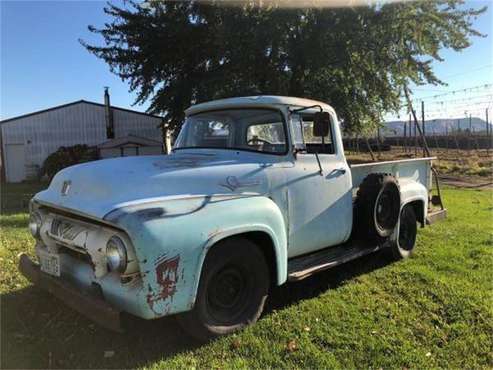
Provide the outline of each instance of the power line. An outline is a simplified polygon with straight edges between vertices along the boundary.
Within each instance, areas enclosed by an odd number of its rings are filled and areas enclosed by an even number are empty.
[[[446,79],[452,77],[461,76],[467,74],[473,73],[477,71],[492,67],[493,67],[493,64],[489,64],[484,66],[473,69],[469,69],[468,71],[462,72],[456,74],[450,75],[443,77],[440,78],[442,79]],[[445,90],[442,90],[447,88],[449,87],[445,87],[439,88],[441,87],[433,88],[420,88],[419,87],[412,89],[415,91],[424,91],[441,92]]]
[[[489,83],[491,84],[484,84],[466,88],[462,89],[455,90],[440,94],[425,97],[416,99],[416,101],[421,101],[427,99],[434,99],[441,96],[445,96],[451,94],[452,94],[480,89],[484,89],[489,88],[493,86],[493,84]]]
[[[487,97],[493,97],[493,92],[492,92],[488,94],[486,94],[473,96],[453,99],[442,100],[438,101],[427,102],[428,105],[435,105],[447,103],[456,102],[464,102]]]
[[[489,64],[487,65],[470,70],[472,69],[467,70],[469,71],[462,72],[455,74],[443,77],[441,78],[444,79],[459,76],[471,73],[484,69],[488,68],[493,66],[493,64]]]

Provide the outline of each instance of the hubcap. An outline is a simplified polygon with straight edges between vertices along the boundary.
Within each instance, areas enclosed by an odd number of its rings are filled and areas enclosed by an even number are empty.
[[[238,315],[240,315],[248,303],[248,298],[249,286],[247,277],[243,271],[237,266],[228,266],[215,274],[211,280],[207,292],[207,299],[210,313],[218,320],[222,322],[227,322]]]
[[[384,192],[379,198],[376,207],[376,217],[377,223],[383,227],[390,227],[391,221],[391,215],[393,207],[392,200],[388,194]]]

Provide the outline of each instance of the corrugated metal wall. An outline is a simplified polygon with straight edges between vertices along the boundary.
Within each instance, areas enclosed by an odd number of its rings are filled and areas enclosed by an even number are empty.
[[[4,154],[7,183],[11,181],[9,174],[9,161],[15,161],[15,158],[8,158],[8,145],[23,144],[25,149],[25,162],[26,176],[42,165],[47,156],[62,146],[70,146],[78,144],[97,145],[107,140],[104,107],[86,102],[74,104],[12,120],[1,124],[2,135],[3,139],[2,148]],[[159,118],[113,108],[115,132],[116,138],[131,134],[156,140],[161,137],[161,132],[158,126],[160,122]]]

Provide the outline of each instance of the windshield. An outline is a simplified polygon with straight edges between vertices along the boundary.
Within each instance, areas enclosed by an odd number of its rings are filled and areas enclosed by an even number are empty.
[[[174,149],[195,148],[214,148],[247,150],[275,154],[287,153],[287,148],[285,127],[281,113],[277,111],[265,109],[230,109],[224,110],[200,113],[187,118],[175,143]]]

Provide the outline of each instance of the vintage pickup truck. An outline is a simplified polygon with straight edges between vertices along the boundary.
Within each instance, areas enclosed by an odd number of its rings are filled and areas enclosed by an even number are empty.
[[[339,122],[332,107],[322,102],[290,97],[258,96],[225,99],[194,105],[187,110],[184,124],[170,155],[128,157],[95,161],[66,168],[55,176],[48,189],[36,194],[30,204],[30,231],[36,241],[36,263],[25,254],[20,257],[19,267],[22,274],[72,307],[107,328],[122,330],[121,313],[127,313],[147,320],[175,314],[185,329],[197,338],[206,339],[232,332],[258,320],[271,287],[300,279],[385,247],[396,258],[406,258],[414,249],[418,222],[422,226],[445,216],[444,206],[431,214],[432,204],[442,204],[439,196],[431,196],[432,178],[431,158],[411,159],[349,166],[345,157]]]

